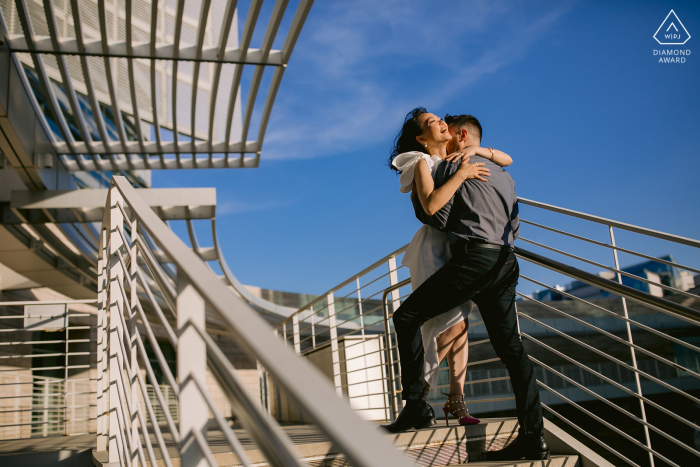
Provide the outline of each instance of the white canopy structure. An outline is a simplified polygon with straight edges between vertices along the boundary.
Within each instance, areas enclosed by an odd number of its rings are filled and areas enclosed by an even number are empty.
[[[313,1],[301,0],[285,37],[277,38],[289,1],[276,1],[258,49],[251,47],[251,41],[264,20],[260,16],[262,0],[252,0],[239,41],[237,1],[233,0],[107,0],[1,0],[4,40],[27,87],[33,90],[54,150],[69,172],[191,168],[257,168],[270,112],[285,69]],[[252,73],[247,99],[243,102],[240,87],[242,78],[249,69]],[[266,94],[259,89],[266,69],[273,74]],[[283,45],[279,51],[271,49],[276,39]],[[256,129],[251,127],[254,114],[260,118]]]
[[[73,298],[92,298],[96,290],[98,235],[93,223],[101,221],[106,186],[113,174],[125,175],[136,189],[150,187],[150,169],[257,168],[271,110],[286,66],[314,0],[301,0],[291,9],[288,0],[275,0],[263,9],[263,0],[251,0],[244,18],[235,0],[0,0],[0,262],[33,283],[48,287]],[[161,219],[214,219],[215,195],[186,189],[179,194],[142,190]],[[227,283],[269,313],[288,312],[249,294],[222,264]],[[201,251],[193,239],[193,246],[206,261],[223,261],[216,243],[216,254]]]

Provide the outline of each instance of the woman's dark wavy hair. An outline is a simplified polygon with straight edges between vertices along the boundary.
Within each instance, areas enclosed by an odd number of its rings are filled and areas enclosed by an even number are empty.
[[[393,170],[399,171],[392,165],[392,161],[400,154],[412,151],[419,151],[425,153],[429,152],[415,138],[423,133],[423,129],[417,118],[428,111],[423,107],[416,107],[406,115],[402,128],[396,137],[391,152],[389,159],[389,167]]]

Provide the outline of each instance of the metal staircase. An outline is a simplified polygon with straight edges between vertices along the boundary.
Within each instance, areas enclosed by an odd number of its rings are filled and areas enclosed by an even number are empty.
[[[405,268],[396,264],[405,247],[392,253],[291,314],[275,328],[276,340],[258,313],[217,279],[201,258],[178,239],[124,178],[114,177],[105,207],[101,239],[98,338],[98,440],[96,458],[105,464],[165,463],[179,457],[182,465],[297,465],[400,465],[410,459],[421,465],[479,464],[482,451],[501,448],[513,439],[518,422],[512,418],[487,417],[477,427],[438,427],[394,436],[383,434],[372,420],[392,420],[401,408],[398,360],[390,315],[406,295]],[[615,281],[534,252],[517,248],[520,261],[561,274],[614,296],[617,308],[586,299],[523,274],[522,278],[550,288],[569,300],[545,301],[522,294],[517,306],[522,335],[539,370],[543,407],[548,413],[546,435],[555,457],[543,465],[683,465],[700,454],[678,431],[697,423],[674,402],[678,397],[695,402],[700,376],[692,362],[668,355],[668,349],[653,350],[665,341],[695,352],[699,350],[688,337],[697,334],[700,308],[695,290],[687,291],[659,283],[674,294],[657,296],[620,280],[625,272],[615,260]],[[259,394],[250,393],[212,336],[227,332],[259,362]],[[489,397],[467,397],[471,412],[493,414],[513,408],[506,375],[468,381],[466,386],[489,385]],[[567,211],[606,227],[610,235],[616,229],[640,233],[697,249],[700,242]],[[146,339],[155,351],[157,362],[177,400],[177,424],[166,406],[144,346]],[[165,362],[154,329],[177,349],[177,371],[171,372]],[[494,357],[470,361],[470,368],[499,365]],[[634,253],[615,244],[612,236],[609,244],[593,240],[614,253]],[[486,348],[487,338],[470,338],[470,349]],[[617,377],[600,366],[601,358],[619,367]],[[663,373],[641,364],[651,359],[670,370]],[[480,323],[476,313],[470,325],[471,336],[479,336]],[[522,205],[549,210],[563,210],[522,199]],[[156,419],[156,411],[167,419],[164,425],[145,422]],[[694,270],[681,264],[664,260],[668,267]],[[659,414],[673,421],[658,427]],[[172,269],[163,268],[155,253],[171,265]],[[148,398],[147,379],[157,396]],[[612,344],[601,346],[600,335]],[[621,370],[634,375],[624,379]],[[639,276],[639,283],[653,283]]]

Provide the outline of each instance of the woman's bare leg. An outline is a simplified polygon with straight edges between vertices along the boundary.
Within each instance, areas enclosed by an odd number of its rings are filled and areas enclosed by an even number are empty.
[[[443,359],[447,358],[449,369],[449,393],[455,395],[448,398],[451,401],[461,400],[461,396],[456,396],[464,393],[464,384],[466,373],[468,358],[468,339],[467,335],[468,327],[468,322],[465,320],[454,325],[437,337],[438,357],[441,363]],[[457,414],[459,418],[466,416],[467,414],[466,410],[460,410]]]
[[[463,333],[466,335],[466,328],[469,326],[463,321],[458,323],[457,323],[437,336],[436,340],[438,357],[438,362],[442,363],[445,358],[448,358],[448,364],[450,367],[450,393],[453,393],[452,372],[451,368],[452,368],[451,360],[449,354],[455,343]],[[425,383],[426,391],[430,388],[427,382]],[[436,388],[432,388],[437,392],[439,392]]]

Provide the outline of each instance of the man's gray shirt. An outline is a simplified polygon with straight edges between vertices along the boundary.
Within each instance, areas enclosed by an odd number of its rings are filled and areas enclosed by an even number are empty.
[[[476,240],[496,244],[512,246],[514,239],[518,237],[519,227],[518,206],[512,176],[501,167],[489,160],[478,156],[472,156],[470,163],[484,162],[491,175],[486,182],[475,179],[466,180],[447,204],[432,216],[426,214],[417,195],[411,197],[416,217],[423,223],[447,232],[451,245],[459,238],[467,240]],[[462,160],[453,163],[444,161],[439,164],[435,176],[435,190],[443,185],[458,169]]]

